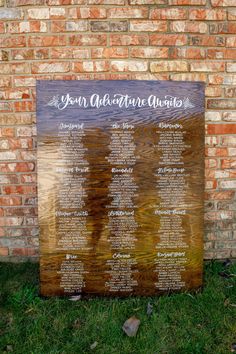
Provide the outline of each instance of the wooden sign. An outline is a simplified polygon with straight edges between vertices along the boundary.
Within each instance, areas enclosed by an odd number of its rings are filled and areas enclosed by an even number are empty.
[[[201,287],[202,281],[203,236],[204,147],[204,84],[199,82],[141,81],[37,81],[38,176],[39,217],[40,229],[40,262],[41,296],[91,294],[115,296],[140,295],[150,295]]]

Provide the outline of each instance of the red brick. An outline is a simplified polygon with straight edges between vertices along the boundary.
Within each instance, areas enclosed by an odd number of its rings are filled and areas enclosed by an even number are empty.
[[[38,63],[38,62],[32,65],[32,72],[33,74],[38,73],[47,73],[54,72],[52,73],[61,72],[68,72],[70,69],[70,63],[68,62],[52,62]]]
[[[219,212],[213,211],[215,212],[211,212],[205,213],[205,219],[208,220],[219,220],[232,219],[233,217],[233,212],[231,211],[217,211]]]
[[[225,67],[225,66],[224,62],[194,62],[190,64],[190,71],[203,72],[215,72],[224,71]]]
[[[159,72],[168,71],[168,72],[175,71],[173,72],[179,71],[183,72],[184,71],[188,71],[188,63],[185,61],[177,60],[175,61],[163,61],[151,62],[150,65],[150,71],[153,72]]]
[[[53,35],[49,36],[30,36],[28,40],[28,45],[31,47],[45,47],[62,46],[66,45],[66,36],[64,35]]]
[[[230,170],[228,171],[229,173],[229,178],[236,178],[236,170]]]
[[[211,5],[215,7],[222,6],[236,6],[235,1],[236,0],[211,0]]]
[[[139,20],[131,20],[130,23],[130,31],[141,31],[146,32],[144,31],[157,32],[163,32],[167,31],[167,22],[165,21],[155,21],[145,20],[147,21]]]
[[[130,79],[135,80],[169,80],[170,78],[170,77],[169,73],[153,73],[145,72],[142,72],[138,73],[131,73]]]
[[[222,145],[229,146],[236,146],[236,136],[234,135],[229,135],[227,136],[228,135],[224,136],[220,139],[222,139]]]
[[[11,33],[26,33],[43,32],[43,33],[48,31],[48,23],[44,21],[34,20],[36,21],[32,21],[10,22],[8,25],[8,32]]]
[[[3,91],[0,91],[0,99],[3,100],[11,100],[26,99],[30,98],[30,93],[29,89],[26,88],[22,89],[16,89],[10,88]]]
[[[215,180],[206,180],[205,178],[205,189],[216,189],[217,187],[217,181]]]
[[[160,8],[155,8],[150,10],[150,19],[166,20],[185,19],[187,18],[187,12],[185,9],[175,8],[166,8],[168,9]]]
[[[19,176],[15,174],[1,174],[0,177],[0,183],[3,184],[18,184],[19,182]]]
[[[69,38],[69,44],[73,46],[100,46],[105,46],[107,42],[107,36],[104,34],[87,34],[81,35],[77,34],[79,35],[71,35]]]
[[[192,6],[201,5],[206,5],[206,0],[169,0],[169,5],[179,5],[183,6],[194,5]]]
[[[1,20],[5,19],[6,20],[21,19],[23,17],[23,13],[21,9],[11,8],[7,7],[3,9],[1,9],[0,14],[0,18]]]
[[[122,47],[115,48],[115,47],[110,48],[106,48],[100,47],[102,48],[92,48],[91,51],[91,57],[94,58],[104,59],[113,58],[128,58],[128,48]]]
[[[66,9],[62,7],[58,8],[55,8],[53,7],[49,9],[49,13],[50,19],[62,19],[66,18]]]
[[[217,168],[218,166],[218,160],[216,159],[210,158],[212,159],[208,158],[206,159],[205,160],[205,168]]]
[[[114,20],[110,20],[112,21],[90,21],[90,27],[92,32],[127,32],[128,30],[128,21],[126,20],[118,20],[120,21]]]
[[[28,226],[32,226],[30,227],[34,226],[37,226],[38,224],[38,218],[36,217],[25,217],[25,225]]]
[[[205,49],[201,48],[170,48],[172,49],[170,52],[170,58],[178,58],[195,59],[203,59],[206,57],[206,53]]]
[[[18,196],[0,196],[0,205],[3,206],[17,206],[22,204],[22,198]]]
[[[0,171],[4,173],[11,172],[27,172],[34,171],[35,167],[35,164],[31,162],[30,163],[22,162],[17,162],[13,163],[0,163]]]
[[[206,151],[206,156],[210,156],[208,157],[215,156],[221,157],[224,156],[228,156],[228,149],[225,147],[220,147],[216,148],[207,148]]]
[[[9,252],[7,247],[0,247],[0,256],[8,256]]]
[[[9,55],[10,51],[8,50],[0,50],[0,61],[8,61],[9,59]]]
[[[219,23],[210,24],[209,30],[210,28],[210,33],[215,34],[235,34],[236,32],[236,24],[233,22],[222,22],[224,23],[219,22]]]
[[[206,86],[205,93],[206,97],[221,97],[222,95],[222,88],[217,86],[213,87],[214,86],[208,86],[207,88]]]
[[[226,66],[226,71],[229,72],[236,72],[236,62],[232,63],[227,63]]]
[[[68,80],[89,80],[94,79],[94,75],[96,74],[84,73],[75,73],[77,74],[73,74],[73,76],[69,75],[61,75],[63,74],[59,75],[60,74],[56,75],[55,76],[55,80],[56,78],[59,79],[64,79],[66,76]]]
[[[172,32],[181,32],[200,33],[206,33],[208,30],[208,26],[207,24],[203,22],[185,21],[174,21],[170,23],[170,28]]]
[[[187,43],[187,36],[184,34],[176,34],[178,35],[170,34],[151,34],[150,37],[150,45],[167,46],[179,46],[186,45]]]
[[[171,74],[171,80],[184,81],[207,81],[207,75],[204,73],[179,73],[177,74]]]
[[[137,58],[168,58],[168,53],[169,49],[164,47],[160,48],[149,47],[145,47],[143,48],[131,48],[130,51],[130,57]]]
[[[4,63],[0,63],[0,72],[3,74],[22,74],[26,73],[26,74],[30,73],[30,68],[29,63],[10,63],[12,64]]]
[[[236,20],[236,9],[232,9],[234,8],[230,9],[227,9],[228,15],[228,20]]]
[[[147,62],[143,61],[136,61],[138,60],[132,61],[133,60],[127,61],[122,61],[115,60],[111,61],[111,70],[114,71],[122,71],[126,72],[141,71],[146,71],[148,70],[148,66]]]
[[[75,72],[99,72],[108,71],[109,69],[109,62],[107,61],[80,61],[82,62],[77,62],[73,64],[72,70]]]
[[[36,151],[32,150],[28,150],[24,151],[25,150],[21,151],[20,150],[19,157],[20,159],[28,161],[32,161],[36,160]]]
[[[110,18],[146,18],[148,15],[148,8],[146,7],[141,8],[141,7],[136,8],[132,7],[123,8],[123,7],[121,8],[112,8],[108,9],[107,17]]]
[[[207,58],[214,59],[223,59],[225,55],[225,48],[215,49],[215,48],[213,49],[208,49],[207,52]]]
[[[106,18],[106,9],[104,8],[92,7],[88,7],[82,8],[82,7],[76,9],[77,13],[77,17],[79,18],[96,19]]]
[[[27,215],[32,216],[37,216],[37,209],[33,207],[27,207],[21,206],[23,207],[17,207],[12,208],[12,207],[5,208],[5,216],[23,216]]]
[[[2,114],[0,117],[0,125],[4,126],[8,126],[19,125],[36,123],[36,121],[34,115],[35,114],[25,112],[20,114],[15,114],[13,113],[9,115],[10,114]]]
[[[34,194],[36,193],[36,189],[35,186],[16,186],[13,185],[9,186],[3,186],[2,189],[2,193],[5,194]]]
[[[8,141],[8,143],[10,150],[20,149],[24,148],[25,149],[32,149],[33,143],[32,139],[28,138],[20,139],[13,138],[9,138]]]
[[[21,183],[36,183],[37,181],[37,175],[35,174],[23,174],[19,177],[21,178]]]
[[[54,32],[80,32],[87,31],[88,29],[88,22],[85,20],[78,20],[74,21],[52,21],[51,24],[51,31]]]
[[[227,37],[226,42],[226,47],[231,47],[235,48],[236,46],[236,36],[230,36],[232,37]]]
[[[21,127],[17,127],[16,131],[16,135],[19,137],[30,137],[34,134],[33,127],[31,126],[19,126]]]
[[[205,139],[205,145],[208,146],[216,146],[220,144],[220,137],[218,136],[206,136]]]
[[[166,0],[128,0],[129,5],[161,5],[166,4]],[[92,0],[88,0],[90,1]]]
[[[228,98],[234,98],[236,95],[236,88],[234,87],[227,87],[224,89],[225,95],[225,97]],[[232,120],[236,120],[235,118],[236,116],[236,114],[232,112],[228,112],[227,114],[226,112],[226,118],[229,113],[229,117],[228,115],[229,118],[232,113],[232,119],[225,119],[224,117],[224,120]]]
[[[230,122],[236,121],[236,111],[232,112],[223,112],[223,120],[226,121],[230,121],[228,122],[232,121]],[[235,97],[236,95],[236,87],[232,87],[234,88],[231,88],[230,94],[228,94],[228,97]]]
[[[211,109],[228,110],[232,110],[230,109],[236,110],[236,99],[208,99],[207,102],[207,108]]]
[[[2,152],[1,150],[0,155],[0,160],[3,161],[7,161],[16,160],[17,158],[17,156],[15,152],[11,151],[4,151]]]
[[[14,137],[15,133],[15,129],[10,127],[3,127],[1,128],[0,129],[0,137]]]
[[[207,134],[212,135],[221,134],[219,135],[230,134],[236,134],[236,124],[208,124],[207,129]]]
[[[205,169],[205,178],[208,179],[214,179],[215,175],[215,170],[214,169],[210,170],[209,169]]]
[[[7,77],[0,77],[0,87],[7,87],[11,86],[11,78]]]
[[[229,148],[227,149],[228,153],[228,156],[236,156],[236,148]]]
[[[16,102],[14,103],[15,111],[18,112],[22,112],[29,111],[31,112],[35,111],[34,102],[30,101],[18,101],[20,102]]]
[[[189,12],[189,19],[192,20],[207,20],[220,21],[225,20],[227,16],[227,12],[225,10],[219,9],[215,10],[211,9],[190,9]]]
[[[34,248],[12,248],[11,250],[11,254],[14,256],[34,256],[38,255],[38,251]]]
[[[222,84],[224,80],[224,75],[222,74],[213,74],[208,76],[209,84],[218,85]]]
[[[90,23],[90,27],[92,32],[127,32],[128,28],[128,22],[124,20],[119,20],[121,21],[91,21]]]
[[[34,140],[31,138],[21,138],[19,142],[20,142],[20,147],[24,149],[32,149],[34,144]],[[10,142],[11,144],[11,141]]]
[[[221,168],[236,168],[236,159],[234,158],[229,158],[227,159],[222,159],[221,162]]]
[[[5,33],[5,31],[4,22],[0,22],[0,33]]]
[[[7,3],[9,7],[16,7],[30,5],[42,5],[42,0],[8,0]]]
[[[89,5],[123,5],[125,4],[125,0],[87,0]],[[139,0],[134,0],[137,1]],[[148,1],[150,0],[145,0]]]
[[[17,78],[17,75],[14,79],[14,83],[16,87],[27,86],[25,87],[31,86],[35,86],[36,84],[36,79],[33,77],[27,76],[29,77],[25,76],[18,76]]]
[[[2,37],[0,37],[0,47],[3,48],[8,48],[21,47],[25,47],[26,45],[26,37],[24,36],[15,36],[17,37],[9,36],[9,37],[5,35]]]
[[[9,112],[7,113],[13,112],[13,104],[10,102],[0,102],[0,112],[2,113],[6,112],[5,113]]]
[[[51,21],[51,32],[65,32],[66,30],[66,22],[64,21]]]
[[[13,60],[30,60],[41,59],[41,60],[50,58],[49,57],[49,49],[42,48],[40,49],[21,49],[13,50],[11,51],[11,55]]]
[[[6,226],[6,218],[2,217],[0,217],[0,226],[1,228]]]
[[[139,45],[143,46],[148,45],[149,41],[148,35],[135,34],[131,35],[127,34],[111,34],[110,37],[110,45],[113,46],[120,46],[118,45],[125,46],[134,45],[138,46]]]
[[[76,80],[80,78],[77,78],[75,74],[55,74],[53,77],[54,80]],[[89,79],[88,75],[87,77],[86,75],[86,79]]]
[[[88,59],[89,57],[89,49],[87,48],[70,48],[70,50],[69,52],[67,47],[63,47],[61,48],[51,48],[51,59],[77,59],[77,58],[81,60],[82,59]]]
[[[47,7],[43,7],[45,8],[32,8],[27,10],[28,18],[31,19],[49,19],[49,8]]]
[[[189,37],[189,41],[190,45],[197,46],[198,46],[217,47],[226,45],[225,44],[225,37],[221,36],[216,36],[200,35],[196,36],[190,35]]]
[[[75,3],[78,5],[83,5],[87,3],[87,0],[76,0],[76,3],[75,1],[75,0],[47,0],[47,4],[50,5],[56,6],[59,5],[59,6],[64,5],[74,5]]]
[[[222,83],[225,85],[229,85],[231,86],[234,85],[232,86],[236,85],[236,74],[233,74],[229,75],[225,74],[224,73]]]

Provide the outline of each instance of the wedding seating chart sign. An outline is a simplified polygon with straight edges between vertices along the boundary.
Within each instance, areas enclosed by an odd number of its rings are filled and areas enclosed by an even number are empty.
[[[140,81],[48,81],[38,80],[37,87],[38,178],[38,185],[40,237],[40,274],[41,292],[43,296],[90,294],[113,296],[150,295],[199,288],[202,282],[203,240],[204,147],[204,84],[199,82]]]

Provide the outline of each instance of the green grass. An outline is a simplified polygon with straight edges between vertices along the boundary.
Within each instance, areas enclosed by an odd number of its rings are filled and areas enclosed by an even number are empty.
[[[185,293],[159,297],[118,299],[96,298],[74,302],[65,299],[53,298],[45,300],[38,297],[38,265],[29,263],[19,264],[0,264],[0,353],[29,354],[84,354],[88,353],[105,354],[158,354],[162,353],[175,354],[203,354],[230,353],[232,345],[236,340],[236,277],[225,278],[219,275],[221,271],[236,274],[236,263],[225,269],[221,263],[213,262],[205,266],[204,287],[202,291],[194,294]],[[122,330],[123,321],[135,314],[142,322],[136,337],[132,338],[126,336]],[[146,315],[146,309],[149,301],[153,306],[153,312],[151,316]],[[94,350],[89,347],[96,341],[98,344]]]

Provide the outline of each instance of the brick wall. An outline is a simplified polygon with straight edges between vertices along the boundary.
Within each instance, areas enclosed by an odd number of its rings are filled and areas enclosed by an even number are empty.
[[[236,257],[235,189],[236,185],[236,75],[236,0],[6,0],[0,0],[0,161],[1,174],[0,179],[0,259],[22,260],[28,257],[37,259],[38,241],[36,182],[35,79],[102,79],[197,80],[206,81],[206,207],[205,258],[217,258]]]

